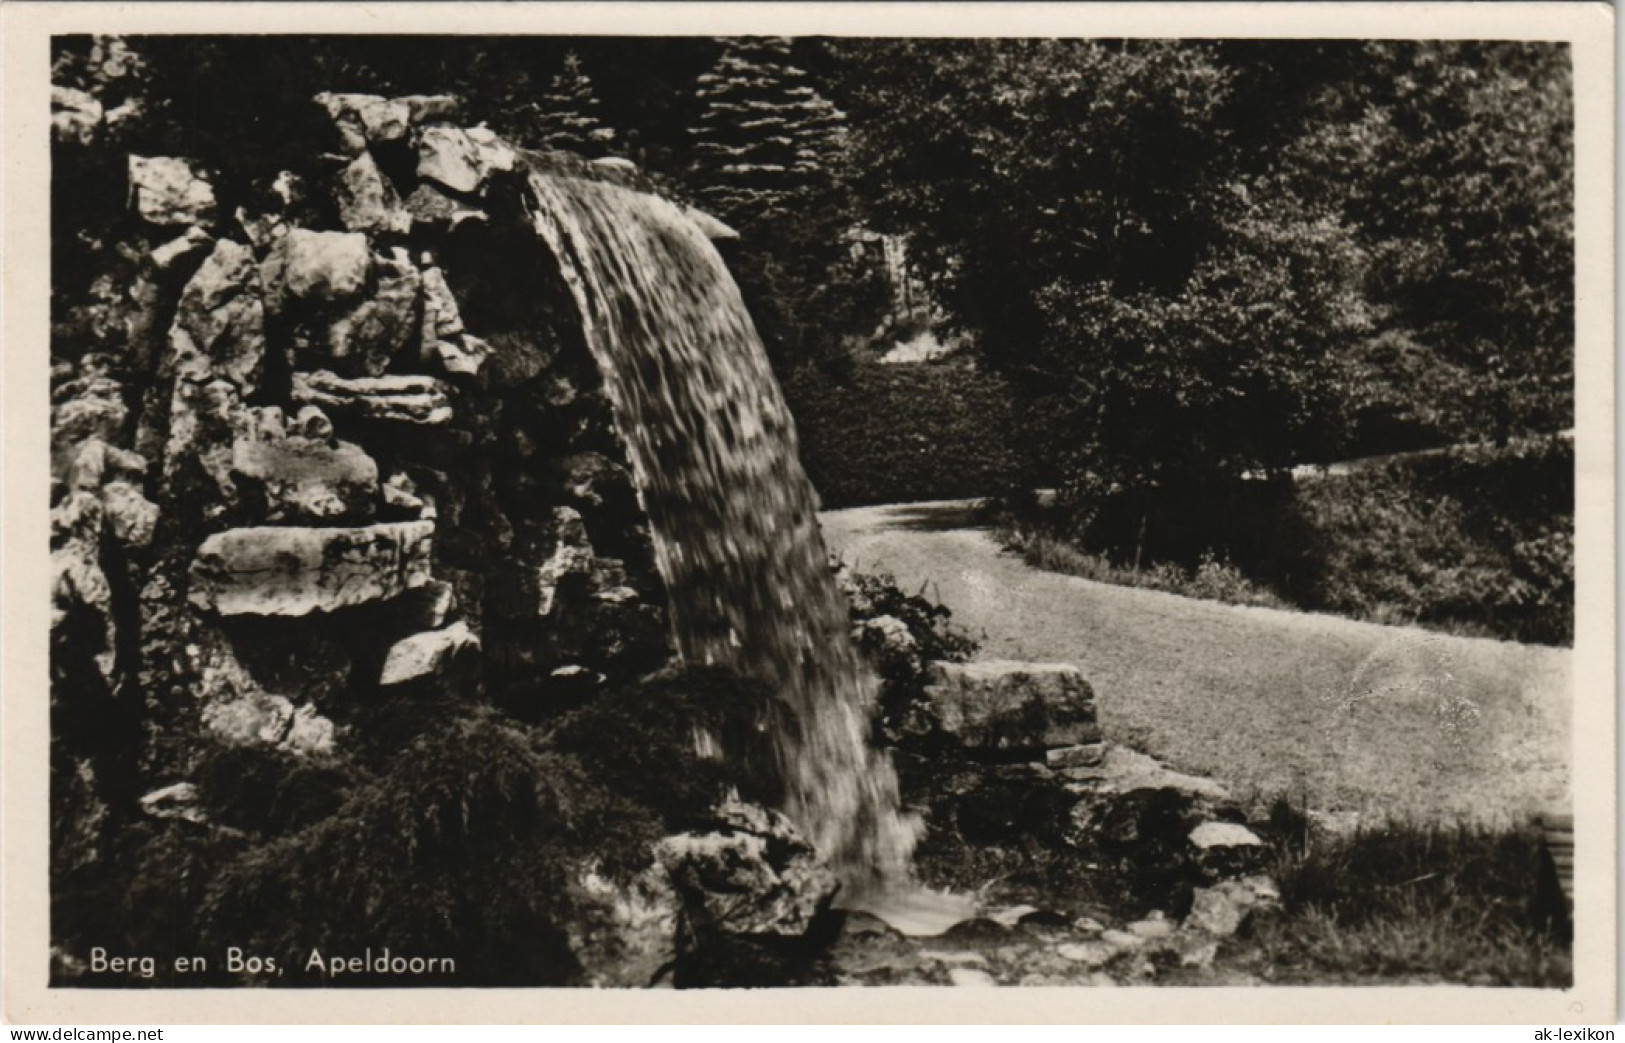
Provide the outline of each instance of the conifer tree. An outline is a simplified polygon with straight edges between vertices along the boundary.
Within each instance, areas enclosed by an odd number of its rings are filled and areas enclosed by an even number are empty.
[[[791,63],[790,40],[782,37],[749,37],[728,39],[715,67],[698,79],[698,96],[704,107],[693,129],[693,151],[697,188],[704,202],[724,219],[745,227],[783,214],[792,204],[824,202],[819,197],[832,190],[845,132],[845,115],[813,87],[806,73]]]
[[[562,67],[547,89],[531,106],[534,112],[534,140],[539,147],[574,152],[594,159],[608,154],[616,148],[616,132],[601,121],[599,101],[577,55],[572,51],[565,54]]]
[[[844,236],[857,223],[845,176],[847,136],[846,115],[820,93],[807,73],[792,63],[790,39],[781,37],[727,38],[715,66],[698,78],[697,97],[702,109],[691,129],[691,183],[699,204],[738,230],[743,239],[733,268],[774,360],[787,367],[828,354],[846,334],[875,323],[882,296],[869,275],[854,268]]]

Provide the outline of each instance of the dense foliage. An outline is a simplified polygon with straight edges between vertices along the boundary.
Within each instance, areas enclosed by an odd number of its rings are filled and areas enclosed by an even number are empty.
[[[1015,403],[1008,382],[998,376],[955,364],[896,365],[862,362],[834,375],[816,367],[801,367],[784,382],[785,395],[797,422],[802,459],[825,508],[996,495],[1023,488],[1028,477],[1015,434]]]
[[[488,708],[430,700],[397,700],[367,709],[346,751],[310,759],[263,747],[207,745],[194,768],[200,818],[138,819],[118,834],[109,872],[59,878],[53,888],[53,934],[64,951],[85,953],[92,945],[155,956],[165,973],[148,984],[220,984],[235,980],[283,984],[326,984],[319,974],[300,974],[312,950],[349,957],[386,938],[396,953],[455,959],[459,985],[570,984],[580,970],[565,935],[568,926],[598,913],[581,880],[591,870],[623,882],[651,864],[653,843],[664,835],[693,825],[729,793],[771,801],[781,784],[767,743],[785,711],[762,687],[714,668],[667,672],[607,694],[589,707],[546,725],[529,725]],[[229,973],[222,958],[228,946],[274,959],[290,974]],[[210,956],[208,973],[171,979],[174,956]],[[703,757],[695,742],[694,729],[709,728],[724,757]],[[435,984],[435,979],[406,975],[394,984]]]
[[[1077,530],[1087,535],[1100,513],[1178,516],[1217,485],[1341,455],[1556,431],[1572,423],[1572,122],[1567,51],[1542,44],[979,40],[860,42],[840,45],[842,103],[852,115],[864,191],[877,227],[907,234],[953,320],[976,336],[983,356],[1015,379],[1034,415],[1032,444],[1061,487]]]

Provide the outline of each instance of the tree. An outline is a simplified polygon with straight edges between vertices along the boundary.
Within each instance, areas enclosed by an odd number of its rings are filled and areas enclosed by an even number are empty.
[[[561,69],[538,99],[527,106],[532,114],[534,143],[539,147],[573,152],[592,158],[608,155],[616,148],[616,131],[602,123],[598,98],[577,54],[572,51],[565,54]]]
[[[733,268],[770,352],[783,369],[831,351],[846,334],[874,322],[885,295],[879,281],[853,266],[844,237],[857,221],[845,171],[848,134],[845,115],[818,91],[808,74],[793,63],[791,41],[780,36],[726,39],[715,65],[698,79],[696,96],[702,107],[692,129],[690,181],[700,204],[742,233]]]

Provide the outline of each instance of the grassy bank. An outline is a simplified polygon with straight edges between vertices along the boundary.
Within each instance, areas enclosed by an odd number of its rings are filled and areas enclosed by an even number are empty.
[[[1194,493],[1182,490],[1144,496],[1134,504],[1096,505],[1088,526],[1079,526],[1083,505],[1011,511],[1001,516],[998,538],[1031,566],[1100,581],[1237,604],[1301,608],[1385,624],[1412,625],[1458,635],[1555,645],[1570,644],[1573,633],[1573,446],[1567,440],[1552,439],[1499,447],[1477,447],[1399,459],[1345,473],[1303,477],[1289,485],[1259,482]]]

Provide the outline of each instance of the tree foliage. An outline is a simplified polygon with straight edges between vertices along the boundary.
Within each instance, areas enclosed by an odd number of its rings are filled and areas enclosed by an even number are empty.
[[[1548,45],[1496,44],[982,40],[853,42],[840,49],[863,191],[881,230],[908,234],[953,318],[977,339],[981,354],[1027,389],[1031,443],[1088,528],[1101,509],[1180,509],[1174,492],[1356,453],[1553,429],[1569,422],[1572,349],[1571,123],[1566,52]]]

